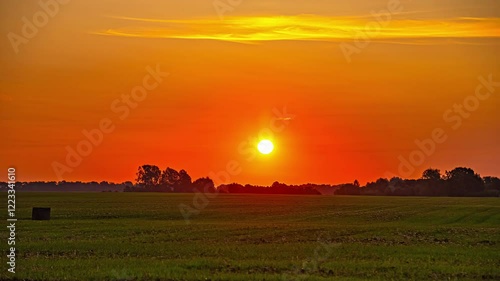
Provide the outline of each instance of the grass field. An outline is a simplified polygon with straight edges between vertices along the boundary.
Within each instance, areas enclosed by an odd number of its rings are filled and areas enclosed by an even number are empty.
[[[17,193],[17,264],[15,276],[7,272],[6,258],[3,254],[4,268],[0,274],[0,279],[16,278],[20,280],[367,280],[500,280],[500,198],[332,197],[326,196],[246,195],[220,195],[210,200],[208,206],[186,224],[178,208],[179,203],[192,204],[193,194],[115,193]],[[52,221],[30,221],[32,206],[50,206],[52,210]],[[8,249],[6,238],[8,234],[4,231],[4,250]]]

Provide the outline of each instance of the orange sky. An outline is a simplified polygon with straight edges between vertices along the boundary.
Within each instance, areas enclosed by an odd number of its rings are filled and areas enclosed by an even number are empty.
[[[500,86],[473,109],[456,129],[458,112],[443,119],[444,113],[474,96],[480,76],[500,82],[498,52],[500,45],[500,4],[496,1],[400,1],[295,1],[261,0],[245,1],[218,14],[212,0],[176,1],[72,0],[65,4],[51,5],[47,23],[38,27],[31,39],[23,35],[23,26],[44,11],[37,1],[2,1],[0,5],[2,38],[0,42],[0,126],[3,135],[0,145],[0,166],[4,169],[14,165],[21,180],[97,180],[120,181],[133,180],[138,166],[146,163],[186,170],[195,178],[227,170],[227,163],[237,163],[241,169],[229,177],[229,181],[267,185],[276,180],[288,183],[343,183],[357,179],[363,183],[390,174],[417,178],[425,168],[436,167],[444,170],[459,166],[470,166],[482,175],[500,176],[500,113]],[[100,120],[108,118],[114,127],[74,168],[66,163],[67,147],[74,148],[86,138],[81,131],[98,129]],[[157,68],[168,75],[124,117],[117,107],[125,104],[120,99],[142,84],[148,74],[147,67]],[[435,128],[443,129],[448,139],[441,143],[408,173],[400,173],[400,155],[407,160],[418,147],[414,140],[430,139]],[[274,124],[286,124],[283,130],[272,132],[276,148],[272,154],[248,159],[255,151],[251,144],[261,131],[272,130],[273,111],[285,109],[294,117],[277,119]],[[387,21],[376,21],[377,17],[390,9],[394,10]],[[356,41],[360,34],[369,37],[369,42]],[[54,170],[54,165],[69,167],[63,172]],[[366,30],[367,23],[379,29]],[[346,60],[345,50],[352,52]]]

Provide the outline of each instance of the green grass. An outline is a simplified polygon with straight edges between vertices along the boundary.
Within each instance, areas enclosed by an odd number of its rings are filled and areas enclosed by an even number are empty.
[[[16,278],[20,280],[367,280],[500,280],[500,198],[453,198],[314,196],[259,195],[220,195],[210,200],[208,206],[186,224],[178,208],[179,203],[192,204],[194,194],[113,193],[17,193],[17,200],[17,266],[15,276],[7,272],[6,257],[2,254],[4,267],[0,272],[0,279]],[[50,206],[52,210],[52,221],[30,221],[32,206]],[[7,230],[3,234],[4,249],[7,249]]]

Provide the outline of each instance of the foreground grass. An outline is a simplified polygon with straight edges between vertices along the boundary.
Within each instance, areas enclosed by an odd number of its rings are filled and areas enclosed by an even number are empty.
[[[22,280],[367,280],[500,280],[500,202],[498,198],[339,197],[317,196],[253,195],[220,195],[210,201],[208,206],[186,224],[178,208],[179,203],[192,204],[193,194],[113,193],[22,193],[17,195],[17,238],[18,260],[15,276],[7,272],[6,258],[3,254],[4,269],[0,271],[0,279],[15,278]],[[32,206],[52,206],[52,221],[30,221]],[[8,249],[4,230],[4,248]]]

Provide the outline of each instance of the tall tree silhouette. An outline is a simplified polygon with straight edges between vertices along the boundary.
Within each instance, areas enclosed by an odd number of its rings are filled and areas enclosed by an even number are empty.
[[[485,184],[485,188],[491,190],[500,190],[500,179],[496,177],[495,177],[488,176],[483,178]]]
[[[204,178],[200,178],[194,181],[192,185],[193,185],[193,189],[194,189],[200,192],[207,193],[212,193],[216,192],[215,185],[213,181],[213,180],[208,177]]]
[[[441,173],[439,169],[434,169],[430,168],[426,170],[425,170],[422,175],[422,179],[428,180],[437,181],[441,179]]]
[[[178,185],[180,178],[180,174],[176,170],[169,167],[167,167],[163,172],[161,175],[161,179],[160,183],[163,191],[174,192],[175,187]]]
[[[153,189],[153,188],[158,186],[160,182],[161,175],[161,171],[157,166],[153,165],[143,165],[138,168],[137,176],[136,180],[137,184],[142,186],[146,189]]]
[[[192,180],[188,173],[184,170],[181,170],[179,173],[179,179],[177,184],[175,185],[174,190],[177,192],[192,192]]]
[[[481,192],[484,190],[484,183],[481,177],[477,174],[470,168],[459,167],[447,172],[445,177],[448,182],[451,194],[457,196],[464,196],[467,194],[469,195]]]

